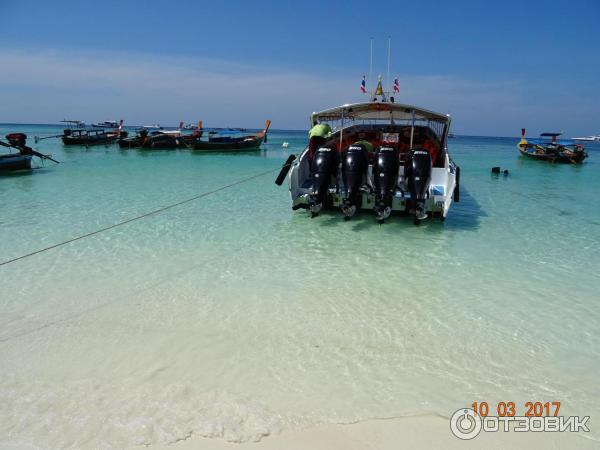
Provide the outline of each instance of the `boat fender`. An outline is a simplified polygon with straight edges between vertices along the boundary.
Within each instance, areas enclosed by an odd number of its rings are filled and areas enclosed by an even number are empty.
[[[275,182],[276,185],[281,186],[291,167],[292,163],[296,158],[296,154],[291,154],[287,159],[283,166],[282,166],[281,170],[276,179]]]
[[[453,199],[456,202],[460,202],[460,167],[456,165],[455,178],[455,185]]]

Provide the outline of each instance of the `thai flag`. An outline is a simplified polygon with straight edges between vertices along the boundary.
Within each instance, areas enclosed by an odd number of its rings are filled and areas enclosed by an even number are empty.
[[[362,93],[366,93],[366,76],[363,76],[363,78],[361,82],[360,89]]]
[[[393,89],[394,93],[399,93],[399,82],[398,78],[395,78],[394,80]]]

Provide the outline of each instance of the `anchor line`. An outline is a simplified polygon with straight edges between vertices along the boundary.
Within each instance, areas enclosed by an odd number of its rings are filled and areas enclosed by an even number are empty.
[[[101,233],[130,223],[159,213],[208,196],[266,175],[273,173],[280,169],[278,168],[259,173],[218,188],[205,192],[183,200],[148,212],[132,218],[101,228],[93,231],[35,251],[4,261],[0,263],[0,267],[6,265],[16,262],[47,251],[66,245],[70,243],[90,237]]]

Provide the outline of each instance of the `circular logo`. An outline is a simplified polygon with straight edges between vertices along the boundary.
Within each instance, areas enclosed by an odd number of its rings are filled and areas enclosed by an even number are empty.
[[[453,434],[460,439],[465,440],[469,440],[474,438],[481,432],[482,426],[482,420],[480,416],[475,413],[472,409],[463,408],[456,411],[452,416],[450,420],[450,428]]]

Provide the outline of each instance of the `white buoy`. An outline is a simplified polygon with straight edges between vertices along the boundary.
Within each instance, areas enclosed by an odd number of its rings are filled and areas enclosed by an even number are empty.
[[[289,143],[287,142],[283,142],[282,145],[283,148],[287,148],[289,145]]]

